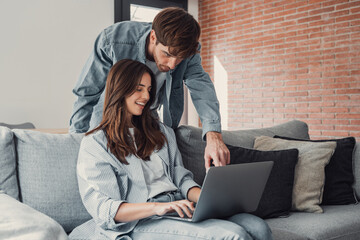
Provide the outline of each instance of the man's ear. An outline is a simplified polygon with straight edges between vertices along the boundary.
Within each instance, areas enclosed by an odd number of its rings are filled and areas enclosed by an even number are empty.
[[[152,29],[150,33],[150,43],[155,45],[156,43],[157,38],[156,37],[155,31]]]

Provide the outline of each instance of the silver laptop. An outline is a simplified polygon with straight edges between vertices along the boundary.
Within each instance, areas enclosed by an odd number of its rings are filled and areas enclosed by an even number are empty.
[[[217,218],[219,219],[229,217],[238,213],[248,213],[256,210],[273,166],[273,162],[270,161],[263,162],[249,163],[229,165],[221,167],[211,167],[206,175],[202,188],[198,202],[196,205],[192,218],[183,217],[183,218],[179,217],[176,212],[164,215],[163,217],[168,218],[185,221],[197,222],[212,218]]]

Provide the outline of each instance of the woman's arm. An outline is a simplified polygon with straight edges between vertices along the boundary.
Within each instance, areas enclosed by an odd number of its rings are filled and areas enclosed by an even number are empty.
[[[197,203],[200,195],[201,189],[202,188],[196,187],[191,187],[193,188],[189,189],[187,196],[187,200],[188,199],[192,202],[193,202]]]
[[[159,202],[135,203],[127,203],[125,202],[120,205],[116,214],[114,218],[115,222],[129,222],[149,217],[155,215],[159,215],[159,216],[163,215],[167,213],[176,211],[180,217],[184,217],[184,213],[190,218],[192,217],[192,213],[194,210],[194,203],[187,200],[181,200],[179,201],[161,203]]]

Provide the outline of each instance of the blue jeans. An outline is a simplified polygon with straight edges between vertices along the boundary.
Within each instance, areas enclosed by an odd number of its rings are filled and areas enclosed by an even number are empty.
[[[178,240],[197,239],[222,240],[226,239],[247,240],[272,240],[272,234],[270,229],[266,222],[259,218],[253,215],[245,213],[241,213],[224,220],[222,219],[209,219],[201,222],[195,223],[154,217],[141,220],[129,235],[133,239],[155,239],[159,240],[164,239]],[[159,196],[149,200],[151,202],[166,202],[179,200],[183,199],[179,193],[171,193]]]

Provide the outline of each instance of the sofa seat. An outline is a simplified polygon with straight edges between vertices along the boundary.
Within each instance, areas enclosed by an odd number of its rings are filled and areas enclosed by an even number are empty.
[[[360,204],[355,204],[351,205],[329,206],[322,206],[324,213],[319,214],[300,212],[292,212],[290,216],[286,218],[275,218],[266,220],[273,231],[274,239],[281,240],[299,240],[303,239],[316,240],[330,239],[335,240],[359,240],[360,232]],[[284,234],[284,232],[289,234]]]

